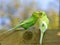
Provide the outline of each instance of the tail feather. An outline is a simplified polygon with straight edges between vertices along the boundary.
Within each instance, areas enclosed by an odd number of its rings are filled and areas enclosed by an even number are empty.
[[[13,27],[12,29],[5,31],[4,32],[0,34],[0,40],[2,40],[9,36],[10,35],[14,32],[16,31],[14,29],[13,31]]]
[[[17,26],[4,32],[0,34],[0,38],[1,37],[3,36],[3,39],[4,38],[8,36],[14,32],[16,31],[16,29],[20,26]],[[6,35],[4,36],[2,35]]]
[[[40,39],[40,45],[42,45],[43,38],[44,32],[41,32]]]

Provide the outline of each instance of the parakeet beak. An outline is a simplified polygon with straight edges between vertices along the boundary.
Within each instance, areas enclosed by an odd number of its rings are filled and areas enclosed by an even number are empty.
[[[39,15],[38,17],[40,18],[43,17]]]

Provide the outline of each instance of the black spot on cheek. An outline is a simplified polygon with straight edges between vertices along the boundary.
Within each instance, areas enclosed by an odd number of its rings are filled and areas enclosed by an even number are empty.
[[[44,24],[41,25],[44,26]]]

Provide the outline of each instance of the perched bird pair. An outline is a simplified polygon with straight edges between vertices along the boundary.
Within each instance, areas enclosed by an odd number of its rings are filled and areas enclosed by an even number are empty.
[[[39,28],[41,32],[40,41],[40,45],[42,45],[42,43],[43,35],[47,28],[49,23],[49,19],[47,17],[46,13],[42,11],[35,11],[37,12],[33,12],[32,16],[29,18],[19,23],[18,25],[8,31],[12,30],[16,30],[15,29],[19,28],[23,27],[21,28],[27,29],[32,26],[39,20]]]

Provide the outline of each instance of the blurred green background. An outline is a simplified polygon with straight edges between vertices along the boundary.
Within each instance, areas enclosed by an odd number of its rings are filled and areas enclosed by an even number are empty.
[[[7,30],[13,27],[19,23],[21,21],[26,19],[30,17],[34,11],[39,11],[40,10],[41,11],[42,10],[46,12],[48,17],[50,21],[48,29],[59,29],[59,3],[60,1],[58,0],[0,0],[0,30]]]

